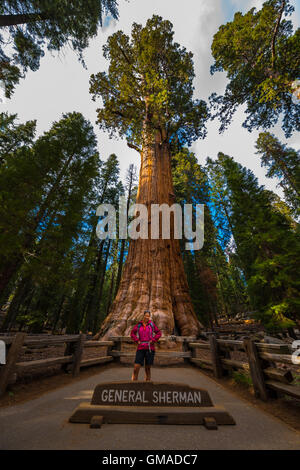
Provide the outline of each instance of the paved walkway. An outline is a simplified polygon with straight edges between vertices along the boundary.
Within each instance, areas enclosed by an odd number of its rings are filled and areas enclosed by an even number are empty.
[[[153,368],[152,380],[156,381],[181,382],[193,386],[205,388],[209,391],[214,404],[223,406],[236,420],[237,426],[221,426],[215,431],[208,431],[202,426],[138,425],[103,425],[101,429],[90,429],[88,424],[69,424],[68,419],[77,405],[83,401],[90,401],[95,385],[101,382],[130,379],[130,368],[114,366],[105,370],[99,370],[99,374],[56,390],[23,404],[0,409],[0,449],[78,449],[133,450],[137,449],[148,450],[157,450],[250,449],[300,449],[300,434],[288,426],[245,401],[235,396],[193,367],[179,368]]]

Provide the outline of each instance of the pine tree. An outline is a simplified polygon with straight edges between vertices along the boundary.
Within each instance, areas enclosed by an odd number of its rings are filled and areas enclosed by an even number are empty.
[[[0,165],[5,164],[8,158],[13,158],[15,153],[18,149],[31,146],[33,142],[35,136],[36,128],[36,121],[28,121],[24,124],[17,123],[17,114],[11,115],[4,112],[0,114]]]
[[[99,204],[108,203],[116,205],[119,197],[123,190],[119,180],[119,164],[116,154],[111,154],[103,164],[101,170],[101,177],[97,182],[97,186],[98,194],[97,203],[93,209],[93,214],[90,222],[91,226],[89,242],[85,255],[84,262],[80,269],[76,290],[70,304],[70,320],[69,325],[72,330],[78,329],[83,318],[84,318],[83,328],[87,331],[94,331],[94,325],[99,323],[100,313],[100,307],[108,253],[107,248],[108,244],[106,242],[106,252],[104,249],[104,240],[98,241],[96,234],[96,230],[98,219],[96,215],[96,210]],[[76,314],[77,321],[74,321],[74,311]]]
[[[200,167],[194,154],[184,148],[172,158],[172,166],[174,185],[174,191],[177,199],[182,205],[186,203],[193,204],[205,204],[204,239],[204,244],[201,250],[187,253],[182,246],[182,253],[191,296],[195,310],[200,319],[203,323],[212,327],[218,323],[218,314],[225,313],[229,316],[245,310],[247,301],[245,293],[245,284],[242,280],[242,272],[235,266],[234,257],[229,251],[232,235],[230,225],[228,195],[224,185],[223,173],[215,168],[209,159],[206,167]]]
[[[1,46],[7,45],[7,39],[5,35],[0,35],[0,78],[4,83],[7,98],[11,96],[17,83],[25,72],[29,69],[35,72],[39,67],[41,58],[45,53],[45,47],[51,51],[60,51],[64,46],[69,45],[78,53],[82,62],[82,51],[88,46],[90,38],[96,37],[98,27],[102,25],[104,15],[108,15],[114,19],[118,19],[117,0],[2,0],[0,8],[0,28],[6,32],[13,43],[13,53],[10,57]]]
[[[132,202],[132,200],[136,198],[136,188],[135,186],[137,182],[137,171],[136,167],[131,163],[127,171],[125,181],[125,186],[124,188],[126,192],[127,196],[127,202],[126,211],[128,215],[130,205]],[[123,268],[124,260],[126,245],[128,242],[124,237],[121,241],[118,268],[116,283],[116,290],[117,292],[120,282]]]
[[[223,169],[230,202],[230,213],[234,237],[237,247],[237,252],[243,264],[243,268],[252,305],[257,309],[257,315],[268,328],[280,328],[290,326],[298,318],[299,304],[299,269],[297,261],[300,251],[299,237],[293,229],[285,216],[273,207],[271,194],[258,184],[257,180],[251,171],[238,164],[231,158],[219,153],[218,160],[214,163]]]
[[[72,182],[69,178],[70,172],[75,175],[85,161],[97,155],[96,146],[96,139],[91,124],[79,113],[68,113],[58,122],[54,123],[51,129],[42,136],[30,147],[20,147],[14,154],[0,169],[1,194],[1,225],[0,254],[1,266],[0,277],[1,293],[5,290],[25,261],[34,254],[46,228],[49,222],[55,223],[55,217],[65,195],[64,190],[72,191]]]
[[[300,215],[300,152],[288,147],[280,142],[273,134],[267,133],[260,133],[259,137],[256,143],[257,152],[261,157],[261,165],[268,169],[266,176],[270,178],[276,177],[280,180],[279,184],[283,189],[286,202],[289,204],[296,217]]]
[[[300,29],[294,32],[292,22],[286,18],[295,10],[289,0],[267,0],[258,12],[254,7],[244,15],[238,11],[235,15],[233,21],[221,26],[214,37],[212,45],[212,52],[215,62],[211,69],[212,74],[218,71],[226,71],[229,82],[223,96],[218,96],[215,92],[211,97],[211,101],[216,110],[216,115],[221,119],[221,132],[230,124],[233,115],[239,106],[245,104],[247,117],[243,125],[251,131],[254,128],[268,129],[282,119],[281,123],[287,137],[300,128],[300,106],[293,101],[293,83],[299,78],[300,58],[299,53]]]
[[[57,315],[57,303],[61,304],[67,293],[67,288],[73,273],[73,252],[76,241],[81,235],[82,224],[86,216],[86,207],[93,198],[93,183],[98,171],[99,157],[96,152],[91,152],[85,156],[82,155],[68,167],[64,178],[61,182],[59,194],[55,195],[55,209],[53,214],[44,219],[34,246],[20,270],[19,276],[20,280],[6,317],[3,329],[13,326],[15,322],[23,324],[32,332],[40,332],[44,325],[53,325],[53,320]],[[33,292],[31,286],[35,286]]]

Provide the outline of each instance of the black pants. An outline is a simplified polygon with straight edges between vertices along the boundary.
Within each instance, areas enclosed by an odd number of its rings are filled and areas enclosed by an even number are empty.
[[[153,365],[155,352],[151,350],[151,353],[148,348],[143,350],[138,350],[136,351],[135,364],[140,364],[142,367],[144,364],[145,361],[145,365],[149,365],[149,366]]]

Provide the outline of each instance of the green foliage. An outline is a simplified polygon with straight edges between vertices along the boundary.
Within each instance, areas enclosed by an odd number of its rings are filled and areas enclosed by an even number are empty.
[[[112,299],[113,293],[110,282],[107,278],[107,266],[110,262],[111,242],[98,240],[95,232],[98,219],[95,215],[98,205],[107,202],[115,205],[123,189],[119,179],[119,165],[116,155],[112,154],[105,162],[101,162],[94,146],[96,142],[88,122],[82,120],[81,125],[77,127],[81,119],[79,114],[73,113],[54,125],[50,131],[44,134],[44,142],[37,141],[33,148],[39,143],[39,149],[44,151],[40,158],[56,150],[52,139],[54,135],[58,145],[64,150],[75,141],[71,131],[76,131],[77,141],[74,158],[70,162],[67,154],[64,155],[68,163],[63,165],[63,176],[60,170],[57,178],[45,186],[47,193],[43,194],[44,202],[39,206],[40,210],[45,204],[45,211],[36,226],[36,214],[31,217],[31,230],[36,227],[32,245],[26,247],[25,257],[18,272],[17,282],[12,284],[11,288],[16,287],[10,298],[10,303],[4,325],[5,330],[17,325],[25,326],[28,331],[39,332],[46,328],[54,331],[58,328],[66,327],[69,332],[78,332],[81,328],[85,331],[95,331],[99,326],[99,321],[104,318],[108,307],[108,301]],[[12,258],[17,256],[23,244],[12,252]],[[56,168],[49,172],[54,177]],[[78,146],[81,141],[83,146]]]
[[[98,204],[109,203],[117,206],[119,195],[123,193],[123,188],[119,180],[119,163],[116,155],[111,153],[106,162],[102,162],[100,177],[96,180],[97,188],[97,194],[96,203],[92,208],[92,215],[89,220],[88,241],[87,245],[83,249],[83,259],[79,265],[76,275],[76,281],[73,294],[70,298],[66,311],[68,331],[72,333],[78,331],[80,327],[86,331],[95,331],[98,325],[100,317],[104,318],[104,314],[105,306],[101,305],[103,294],[103,289],[106,273],[107,262],[110,250],[110,241],[99,241],[96,236],[96,227],[99,219],[95,215]]]
[[[175,197],[180,204],[205,204],[204,246],[200,251],[188,252],[184,249],[184,243],[181,243],[181,250],[192,302],[201,322],[208,326],[217,321],[217,314],[221,312],[232,315],[245,310],[247,302],[247,297],[245,291],[245,284],[241,270],[236,264],[235,255],[225,255],[220,244],[224,240],[218,226],[219,220],[216,215],[219,208],[216,203],[220,204],[220,194],[223,190],[216,179],[212,180],[208,167],[204,168],[199,165],[194,154],[183,148],[172,157],[172,169]],[[220,224],[224,229],[224,218],[220,218]],[[221,206],[225,202],[221,199]],[[222,172],[218,174],[219,178]]]
[[[117,0],[2,0],[0,8],[0,25],[4,30],[4,34],[0,36],[0,79],[4,81],[7,97],[11,96],[15,87],[22,75],[29,69],[35,72],[39,67],[41,58],[44,54],[45,49],[59,51],[67,45],[72,47],[78,53],[81,61],[83,50],[88,47],[90,38],[95,37],[104,15],[109,15],[113,18],[118,19]],[[7,36],[13,41],[13,52],[9,57],[3,49],[7,42]]]
[[[223,251],[220,245],[216,241],[215,249],[213,253],[213,266],[216,273],[218,282],[217,285],[219,301],[220,306],[219,310],[227,315],[227,317],[233,317],[238,313],[247,311],[249,306],[249,300],[247,295],[244,274],[239,264],[239,261],[234,247],[229,250]]]
[[[227,317],[233,316],[240,312],[247,310],[249,301],[246,291],[246,286],[243,265],[237,251],[236,242],[234,236],[230,210],[230,201],[229,194],[223,169],[220,165],[216,165],[214,161],[207,157],[207,161],[205,169],[207,174],[209,186],[209,192],[212,217],[215,228],[214,243],[214,249],[212,253],[212,265],[218,280],[217,286],[218,290],[218,296],[219,310],[227,315]]]
[[[279,185],[283,188],[286,201],[290,206],[296,218],[300,215],[300,152],[288,147],[280,142],[274,135],[266,132],[267,133],[260,133],[259,137],[256,143],[257,153],[261,155],[261,165],[268,169],[266,176],[270,178],[277,177],[280,181]]]
[[[228,126],[236,109],[242,104],[246,104],[246,110],[247,118],[243,124],[247,129],[260,128],[266,129],[276,124],[282,117],[282,127],[288,137],[295,130],[299,130],[300,114],[300,106],[292,101],[292,86],[294,81],[299,78],[300,60],[299,52],[300,36],[300,28],[294,33],[291,21],[284,18],[291,14],[294,9],[290,4],[290,0],[267,0],[258,12],[254,7],[243,16],[239,11],[235,15],[233,21],[221,26],[215,35],[212,45],[212,52],[215,62],[211,69],[211,73],[218,71],[225,71],[229,80],[224,96],[218,96],[214,93],[211,97],[211,101],[217,112],[215,116],[220,118],[222,131]]]
[[[294,382],[296,385],[300,385],[300,375],[297,374],[296,376],[294,373]]]
[[[283,213],[274,208],[272,193],[259,186],[252,172],[238,164],[231,158],[220,153],[213,165],[222,169],[224,177],[224,184],[229,200],[228,210],[231,222],[232,231],[236,246],[237,261],[240,262],[247,282],[248,290],[252,306],[258,310],[258,317],[267,327],[284,328],[291,325],[299,316],[299,265],[300,245],[299,236]]]
[[[174,188],[177,202],[181,204],[205,204],[204,214],[205,220],[204,246],[200,251],[188,252],[184,249],[184,243],[181,243],[181,251],[183,259],[191,297],[195,310],[201,322],[206,326],[210,326],[217,321],[216,314],[223,310],[233,313],[237,310],[239,311],[243,302],[238,296],[239,288],[237,276],[233,276],[234,269],[227,261],[217,241],[217,232],[210,209],[211,205],[211,190],[207,173],[204,168],[199,165],[194,154],[183,147],[179,152],[172,157],[172,169]]]
[[[206,204],[209,200],[206,175],[198,163],[195,155],[186,148],[183,148],[172,157],[172,170],[174,190],[176,198],[176,202],[182,205],[191,203],[194,207],[193,215],[195,215],[195,204]],[[198,252],[189,252],[185,250],[183,239],[181,242],[181,252],[183,259],[191,297],[195,310],[201,322],[205,324],[209,323],[209,315],[213,313],[213,303],[215,278],[206,264],[205,256]],[[211,247],[211,242],[210,231],[213,230],[207,207],[205,209],[205,239],[206,241],[204,249],[206,254]],[[204,270],[206,274],[206,284],[203,280]]]
[[[33,142],[35,134],[36,128],[36,121],[29,121],[24,124],[17,124],[17,115],[10,115],[7,113],[0,113],[0,164],[5,163],[6,159],[13,156],[16,151],[22,147],[26,146],[30,146]]]
[[[242,385],[246,387],[251,387],[252,385],[252,380],[250,375],[246,373],[241,372],[233,371],[232,376],[234,380],[237,384]]]
[[[155,15],[146,22],[146,27],[133,23],[131,39],[120,30],[108,38],[107,44],[103,48],[105,58],[110,62],[108,72],[101,72],[91,76],[90,85],[90,91],[95,101],[98,96],[102,98],[103,106],[97,110],[99,127],[112,135],[117,134],[126,138],[130,145],[140,146],[145,138],[143,130],[147,132],[148,137],[159,131],[162,139],[168,141],[172,140],[190,143],[197,138],[205,136],[205,122],[208,117],[207,105],[202,101],[192,99],[193,91],[192,83],[194,76],[192,54],[173,41],[172,24]]]
[[[55,207],[59,195],[63,198],[63,188],[71,185],[66,172],[72,168],[75,176],[86,158],[90,158],[92,152],[94,158],[95,154],[96,139],[90,123],[86,122],[80,113],[71,113],[63,116],[62,120],[53,124],[52,128],[42,136],[30,147],[26,145],[20,146],[25,137],[18,131],[12,134],[12,139],[7,132],[6,141],[8,137],[15,148],[14,156],[7,159],[1,167],[0,174],[1,190],[0,194],[1,206],[0,210],[2,226],[0,244],[0,255],[5,253],[5,257],[9,257],[15,248],[15,244],[23,244],[28,233],[34,233],[44,218],[50,216]],[[28,122],[25,126],[29,127],[29,135],[32,129],[32,124]],[[27,129],[25,134],[28,139]]]
[[[96,180],[101,163],[96,148],[97,142],[91,124],[79,113],[68,113],[61,120],[53,124],[52,128],[29,146],[15,146],[15,150],[4,162],[0,169],[1,193],[1,233],[0,242],[1,276],[7,276],[13,272],[18,273],[17,286],[7,317],[8,324],[13,324],[18,314],[18,321],[25,324],[34,330],[39,329],[46,319],[53,319],[59,312],[59,305],[72,287],[73,265],[76,261],[77,252],[85,233],[85,223],[90,217],[89,210],[95,199],[94,181]]]
[[[194,153],[189,151],[187,148],[183,148],[172,157],[172,171],[174,188],[177,200],[184,204],[203,204],[209,201],[207,177],[205,173],[199,164]]]

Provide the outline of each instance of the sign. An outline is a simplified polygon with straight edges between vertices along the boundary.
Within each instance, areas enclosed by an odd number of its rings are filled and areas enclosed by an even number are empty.
[[[74,411],[69,419],[70,423],[89,423],[91,428],[100,427],[104,424],[136,424],[203,425],[208,429],[217,429],[218,425],[234,425],[235,421],[229,413],[222,407],[213,405],[211,398],[206,390],[179,383],[157,382],[136,382],[121,381],[97,384],[90,404],[82,402]]]
[[[187,385],[178,383],[142,382],[122,382],[104,383],[96,386],[91,403],[93,405],[142,406],[186,407],[202,407],[212,406],[212,402],[206,390],[199,388],[193,388]]]

